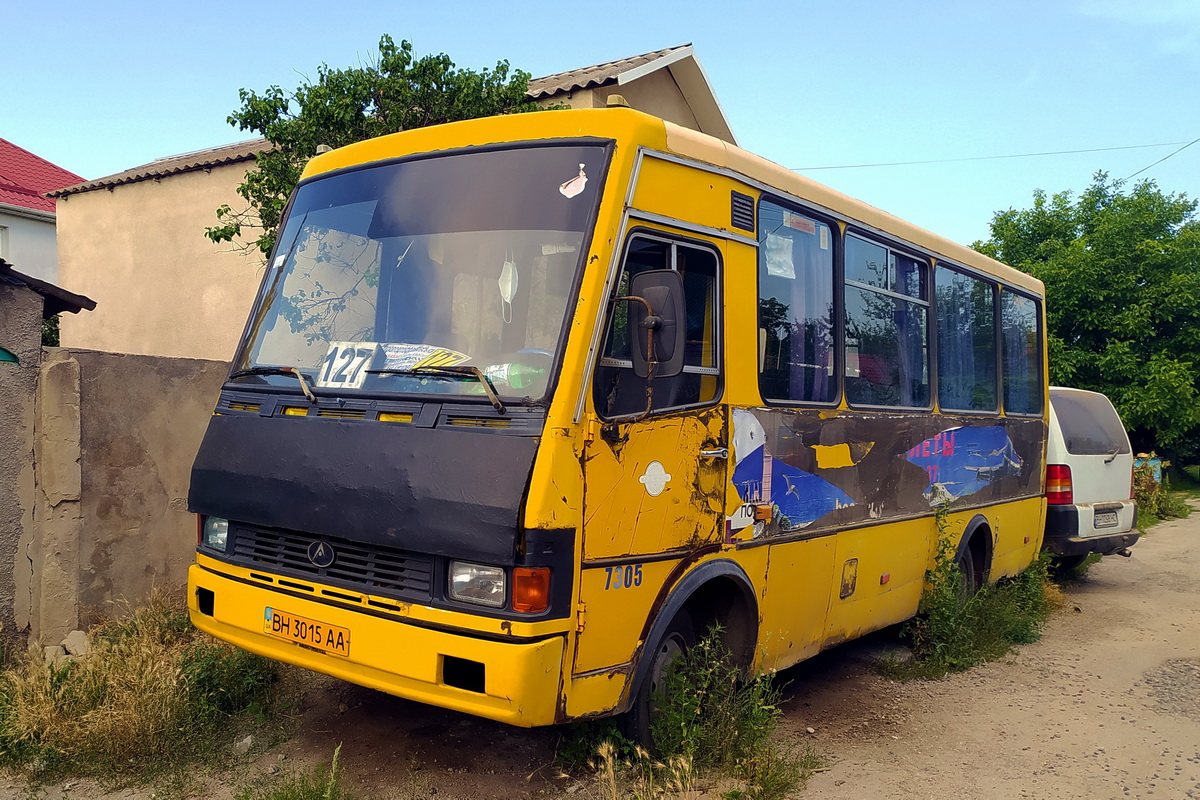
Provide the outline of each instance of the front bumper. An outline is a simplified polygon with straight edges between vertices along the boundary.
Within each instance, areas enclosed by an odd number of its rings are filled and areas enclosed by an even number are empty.
[[[531,639],[486,637],[409,622],[381,612],[354,609],[276,591],[193,564],[189,571],[189,611],[193,625],[209,634],[264,657],[299,666],[394,695],[524,727],[553,724],[561,691],[561,674],[565,636],[560,634]],[[264,611],[269,607],[350,630],[349,657],[329,654],[265,634]],[[475,663],[482,678],[476,691],[447,684],[447,658],[452,664]]]

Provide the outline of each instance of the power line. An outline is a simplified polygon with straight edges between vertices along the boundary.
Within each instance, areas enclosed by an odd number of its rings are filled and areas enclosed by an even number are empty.
[[[1113,151],[1184,145],[1178,150],[1154,163],[1159,163],[1200,140],[1198,139],[1191,142],[1175,142],[1074,150],[970,157],[898,162],[884,162],[878,163],[791,168],[793,172],[808,171],[918,165],[1036,157]],[[1155,165],[1151,164],[1147,169]]]
[[[1200,137],[1185,144],[1178,149],[1138,171],[1131,174],[1124,179],[1126,181],[1159,164],[1200,141]]]

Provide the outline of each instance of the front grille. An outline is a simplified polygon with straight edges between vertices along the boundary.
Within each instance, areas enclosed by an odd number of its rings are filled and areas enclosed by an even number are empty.
[[[234,524],[232,532],[233,545],[230,555],[233,562],[244,566],[322,581],[370,594],[394,597],[409,600],[428,601],[432,595],[433,561],[431,556],[411,553],[397,548],[355,542],[337,537],[323,537],[292,531],[285,531]],[[326,542],[336,553],[336,558],[329,567],[317,567],[308,558],[309,547],[316,541]]]

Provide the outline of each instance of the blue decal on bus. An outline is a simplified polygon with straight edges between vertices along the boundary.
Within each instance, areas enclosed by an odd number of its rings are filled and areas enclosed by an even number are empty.
[[[751,413],[736,408],[733,413],[735,466],[731,481],[745,505],[772,505],[772,518],[767,526],[755,521],[750,514],[742,517],[746,525],[754,524],[753,538],[771,533],[802,529],[834,510],[853,506],[856,502],[838,487],[816,475],[793,466],[771,455],[765,444],[765,432],[760,422]]]
[[[908,451],[906,457],[909,462],[926,470],[929,477],[929,483],[924,495],[932,505],[939,505],[949,500],[973,494],[1002,477],[1020,474],[1023,462],[1005,428],[1001,426],[951,428],[925,440]]]

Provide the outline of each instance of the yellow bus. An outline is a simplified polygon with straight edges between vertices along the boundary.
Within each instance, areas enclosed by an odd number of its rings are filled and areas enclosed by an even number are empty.
[[[969,587],[1015,574],[1032,562],[1042,543],[1047,395],[1041,282],[712,137],[624,107],[505,116],[406,131],[313,157],[289,205],[256,301],[193,468],[189,505],[199,516],[197,557],[188,577],[191,618],[199,628],[248,650],[410,699],[528,727],[619,713],[645,739],[652,694],[668,663],[714,623],[745,670],[771,672],[915,614],[939,534],[934,516],[943,505]]]

